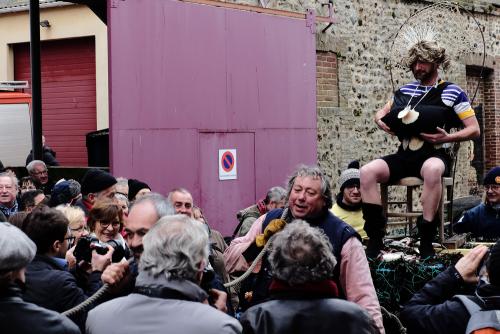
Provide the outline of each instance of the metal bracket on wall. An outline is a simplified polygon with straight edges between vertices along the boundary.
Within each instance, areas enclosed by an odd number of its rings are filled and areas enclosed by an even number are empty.
[[[328,0],[330,1],[326,4],[322,4],[322,6],[328,6],[328,16],[330,20],[328,25],[322,30],[322,33],[324,33],[334,24],[332,23],[336,23],[336,21],[333,16],[333,0]]]

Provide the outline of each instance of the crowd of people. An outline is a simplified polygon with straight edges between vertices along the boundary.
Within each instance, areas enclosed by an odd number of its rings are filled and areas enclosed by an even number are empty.
[[[337,195],[324,171],[316,166],[299,166],[288,179],[285,188],[272,186],[262,199],[236,213],[233,236],[226,239],[212,227],[188,189],[178,187],[166,192],[137,179],[118,178],[101,169],[88,169],[81,180],[51,180],[46,162],[39,160],[29,160],[26,167],[28,175],[19,181],[12,171],[0,172],[0,333],[124,333],[385,333],[382,311],[368,265],[383,252],[387,220],[382,210],[377,184],[409,176],[421,177],[424,181],[422,199],[423,215],[418,219],[420,259],[425,260],[436,256],[432,243],[436,233],[438,200],[441,195],[441,179],[450,169],[447,143],[467,140],[478,135],[479,127],[466,95],[459,86],[439,79],[438,68],[449,64],[444,50],[431,41],[420,41],[411,48],[405,61],[417,80],[400,88],[393,97],[375,116],[375,123],[388,134],[396,135],[401,143],[397,153],[377,159],[362,166],[355,160],[340,174]],[[456,232],[491,238],[494,242],[490,249],[481,244],[424,286],[401,310],[400,316],[409,333],[462,333],[479,322],[471,302],[491,321],[500,308],[500,167],[494,167],[484,177],[485,202],[466,212],[454,226]],[[85,301],[91,304],[67,316],[62,314]],[[489,329],[500,330],[500,320],[487,322]],[[104,287],[106,291],[100,299],[88,298]],[[450,127],[460,125],[462,130],[451,132]]]

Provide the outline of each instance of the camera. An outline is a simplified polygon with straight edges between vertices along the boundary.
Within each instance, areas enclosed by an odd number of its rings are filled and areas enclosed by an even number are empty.
[[[487,277],[487,272],[486,263],[487,263],[490,252],[490,251],[488,251],[481,260],[481,261],[476,270],[476,276],[480,277],[478,278],[484,278],[486,275]]]
[[[90,263],[92,258],[92,251],[94,250],[101,255],[105,255],[108,251],[108,244],[114,248],[114,252],[112,256],[112,262],[118,262],[127,255],[124,248],[114,240],[111,240],[105,243],[100,241],[96,238],[91,236],[86,236],[80,238],[74,250],[74,255],[78,263],[82,260]]]

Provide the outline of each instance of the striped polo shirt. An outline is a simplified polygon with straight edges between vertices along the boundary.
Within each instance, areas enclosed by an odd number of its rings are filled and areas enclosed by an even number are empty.
[[[468,118],[475,115],[474,111],[471,106],[468,98],[465,92],[456,84],[449,84],[443,91],[441,95],[442,102],[446,105],[453,108],[455,112],[461,120]],[[419,98],[436,86],[427,86],[422,85],[417,81],[414,82],[407,84],[400,88],[401,92],[406,95],[413,96],[411,104],[414,105],[419,101]],[[443,84],[444,80],[439,80],[437,85]]]

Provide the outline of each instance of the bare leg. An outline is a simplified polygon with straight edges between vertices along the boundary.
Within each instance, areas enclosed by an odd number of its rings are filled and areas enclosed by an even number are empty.
[[[363,166],[360,170],[360,189],[363,203],[368,203],[381,205],[381,201],[380,194],[378,188],[378,183],[384,183],[388,181],[390,174],[389,168],[387,164],[384,160],[380,159],[376,159]]]
[[[438,209],[442,191],[442,187],[441,178],[445,170],[445,166],[442,160],[438,158],[429,158],[424,163],[421,169],[421,175],[424,181],[423,190],[421,200],[423,211],[423,218],[430,222],[433,220]]]

